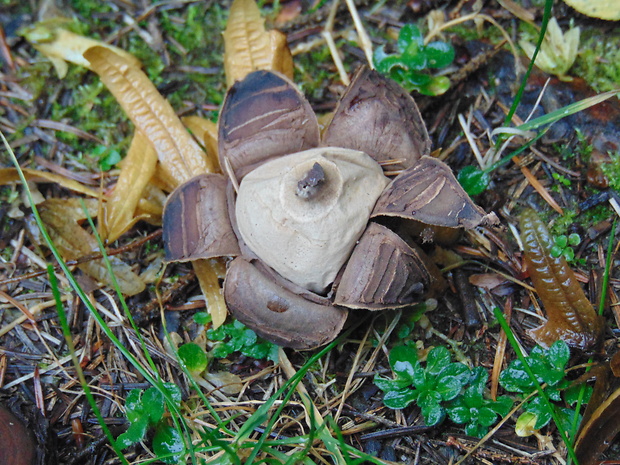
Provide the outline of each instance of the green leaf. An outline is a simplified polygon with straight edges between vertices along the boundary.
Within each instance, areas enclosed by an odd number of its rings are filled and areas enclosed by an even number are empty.
[[[121,434],[117,437],[116,442],[119,448],[123,449],[141,441],[145,437],[148,426],[148,418],[145,414],[144,416],[136,418],[135,421],[131,422],[129,428],[125,432]]]
[[[168,393],[168,394],[177,405],[177,406],[180,405],[182,398],[182,394],[180,388],[176,384],[172,383],[163,383],[164,390],[165,389]]]
[[[400,30],[398,39],[397,43],[397,47],[400,53],[404,53],[411,44],[415,44],[419,46],[423,46],[424,39],[422,34],[420,30],[416,25],[410,24],[405,24]]]
[[[451,44],[437,41],[428,44],[424,49],[428,62],[428,68],[443,68],[449,66],[453,61],[455,57],[455,51]]]
[[[477,410],[477,422],[483,426],[488,427],[492,425],[497,419],[497,413],[489,407],[483,407]]]
[[[208,362],[207,356],[204,350],[198,345],[194,343],[188,343],[179,347],[178,351],[178,355],[181,362],[191,373],[200,373],[206,369]]]
[[[382,377],[379,375],[375,375],[373,382],[380,389],[385,392],[402,390],[406,388],[411,384],[408,380],[400,378],[396,379],[391,379]]]
[[[436,403],[428,403],[421,406],[421,411],[424,418],[425,422],[428,426],[432,426],[440,423],[445,417],[445,410],[440,404]]]
[[[211,322],[212,320],[211,316],[209,313],[205,312],[199,312],[195,314],[194,313],[193,318],[195,323],[199,325],[205,325]]]
[[[466,407],[462,406],[460,407],[446,408],[446,411],[451,421],[458,424],[468,423],[471,418],[470,409]]]
[[[571,233],[568,237],[568,241],[569,245],[573,246],[577,246],[581,243],[581,239],[578,233]]]
[[[557,340],[549,349],[548,354],[548,358],[551,364],[558,370],[564,373],[565,368],[570,359],[570,350],[567,344],[561,340]]]
[[[126,415],[129,421],[132,422],[137,418],[143,415],[143,411],[141,398],[144,390],[138,389],[132,389],[127,396],[125,402]]]
[[[427,356],[427,361],[426,370],[429,374],[436,375],[438,374],[448,366],[451,364],[451,355],[449,351],[446,347],[442,346],[437,346],[430,351]]]
[[[491,178],[489,174],[472,165],[463,167],[458,173],[457,179],[465,191],[471,196],[479,195],[486,190],[490,183]]]
[[[554,238],[554,241],[557,246],[562,249],[566,248],[567,244],[568,244],[568,240],[567,236],[563,235],[561,235]]]
[[[547,425],[550,421],[552,417],[552,413],[545,403],[541,397],[534,397],[527,405],[525,408],[525,411],[533,414],[537,417],[534,428],[538,430]]]
[[[179,462],[185,449],[180,431],[168,425],[162,425],[158,427],[152,442],[153,451],[158,458],[165,463],[171,464],[175,464]]]
[[[437,384],[437,392],[445,402],[453,399],[459,395],[464,384],[463,380],[458,377],[454,376],[446,376],[441,378],[441,382]]]
[[[478,423],[474,422],[475,423],[470,423],[466,425],[465,429],[465,433],[470,436],[480,438],[484,436],[488,431],[488,427],[482,425]]]
[[[491,408],[498,414],[504,418],[511,410],[514,403],[513,399],[507,396],[501,396],[496,399],[496,402],[490,401],[487,405]]]
[[[424,391],[422,390],[417,398],[417,403],[422,409],[427,408],[435,404],[439,405],[442,401],[442,397],[440,393],[434,390],[428,390]]]
[[[564,391],[564,399],[568,405],[572,405],[576,403],[581,395],[582,387],[584,390],[582,401],[584,404],[588,403],[592,394],[593,390],[592,386],[588,385],[578,385],[580,384],[571,386]]]
[[[154,387],[151,387],[146,390],[142,396],[142,404],[145,415],[148,419],[150,424],[155,424],[162,418],[164,411],[164,398],[161,392]]]
[[[421,94],[432,96],[436,96],[444,94],[450,87],[450,80],[445,76],[434,76],[428,84],[421,86],[418,90]]]
[[[397,376],[410,382],[413,380],[414,374],[414,366],[419,364],[416,350],[408,346],[397,346],[392,349],[389,354],[389,362],[392,369]]]
[[[555,244],[551,247],[550,251],[550,255],[555,258],[557,258],[561,256],[563,252],[564,249],[556,244]]]
[[[413,402],[417,400],[419,392],[415,390],[405,388],[405,389],[396,390],[392,390],[385,393],[383,401],[385,405],[389,408],[394,409],[401,409],[406,407]]]

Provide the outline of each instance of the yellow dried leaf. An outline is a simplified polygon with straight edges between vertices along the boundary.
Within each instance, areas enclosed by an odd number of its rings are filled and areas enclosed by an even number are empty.
[[[230,10],[228,23],[223,35],[225,47],[224,64],[228,88],[237,80],[241,80],[249,73],[258,70],[271,70],[278,71],[292,78],[293,70],[291,54],[286,42],[286,37],[278,31],[265,31],[264,20],[260,15],[260,11],[254,0],[234,0]]]
[[[144,73],[124,58],[103,47],[93,47],[85,52],[84,57],[91,63],[91,69],[97,73],[132,121],[138,130],[143,133],[154,147],[162,168],[174,182],[176,186],[199,174],[212,171],[213,167],[201,149],[184,127],[171,106],[160,94]]]
[[[38,206],[41,218],[46,225],[53,242],[65,260],[74,260],[89,254],[99,252],[98,244],[95,238],[77,223],[85,219],[84,213],[77,199],[49,199]],[[136,295],[145,289],[145,283],[133,272],[129,266],[116,257],[110,257],[114,275],[123,294],[128,295]],[[107,285],[112,287],[112,280],[107,270],[103,260],[93,260],[88,262],[78,265],[81,270],[93,278]],[[90,216],[96,216],[98,205],[97,201],[92,200],[86,203]]]
[[[96,198],[100,197],[100,193],[74,180],[58,174],[26,168],[22,168],[24,175],[28,181],[47,183],[56,183],[67,189]],[[17,171],[15,168],[0,168],[0,185],[4,185],[10,183],[21,182]]]
[[[207,153],[207,156],[213,164],[215,166],[219,168],[218,151],[218,141],[217,143],[218,131],[217,124],[205,118],[197,116],[186,116],[181,118],[184,125],[193,133],[197,140],[202,141]]]
[[[222,263],[221,259],[214,259],[208,260],[200,259],[192,262],[196,275],[199,281],[200,286],[207,303],[207,309],[211,316],[214,328],[217,328],[223,324],[227,315],[227,309],[219,281],[218,270],[221,269]]]
[[[97,46],[105,47],[129,61],[137,68],[141,67],[140,61],[131,54],[121,49],[97,40],[78,35],[60,27],[64,22],[53,19],[36,23],[22,31],[22,35],[40,52],[52,62],[60,79],[65,77],[67,70],[67,61],[90,69],[90,63],[84,58],[83,53],[90,48]]]
[[[153,147],[140,131],[136,131],[127,154],[124,160],[117,183],[105,207],[105,217],[102,223],[101,232],[102,239],[113,242],[134,225],[138,219],[134,215],[139,202],[147,185],[154,174],[157,162],[157,155]]]
[[[617,0],[564,0],[564,2],[576,10],[585,15],[606,20],[616,21],[620,19],[620,2]]]

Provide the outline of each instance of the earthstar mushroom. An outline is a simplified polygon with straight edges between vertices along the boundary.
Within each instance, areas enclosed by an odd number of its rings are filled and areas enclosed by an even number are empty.
[[[365,66],[359,70],[339,102],[331,122],[320,140],[317,119],[306,99],[286,77],[271,71],[255,71],[233,85],[228,91],[219,120],[219,159],[227,174],[204,174],[192,179],[171,193],[164,210],[164,242],[167,261],[185,261],[222,256],[237,257],[229,264],[224,285],[224,297],[231,314],[266,339],[295,349],[310,349],[332,341],[342,329],[349,309],[379,310],[402,307],[422,301],[427,293],[441,286],[442,279],[436,267],[412,241],[373,220],[383,217],[396,217],[396,222],[415,220],[433,226],[472,228],[496,220],[471,201],[445,163],[430,157],[430,140],[414,100],[402,87]],[[392,180],[384,174],[382,164],[401,173]]]

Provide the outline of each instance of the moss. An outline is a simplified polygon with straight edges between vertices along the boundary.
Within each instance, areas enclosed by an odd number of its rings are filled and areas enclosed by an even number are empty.
[[[602,37],[600,29],[587,29],[582,34],[582,39],[580,47],[580,52],[570,74],[584,78],[598,93],[620,88],[620,31],[615,31],[607,33]]]

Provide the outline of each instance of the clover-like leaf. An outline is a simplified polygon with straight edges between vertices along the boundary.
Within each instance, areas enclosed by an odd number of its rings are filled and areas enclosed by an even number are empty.
[[[181,458],[181,453],[185,450],[182,437],[178,430],[168,425],[161,425],[157,430],[153,439],[153,451],[158,458],[165,463],[171,464],[175,464],[179,462]]]
[[[207,356],[204,350],[198,345],[194,343],[188,343],[179,347],[178,354],[180,360],[191,373],[200,373],[206,369],[208,362]]]

